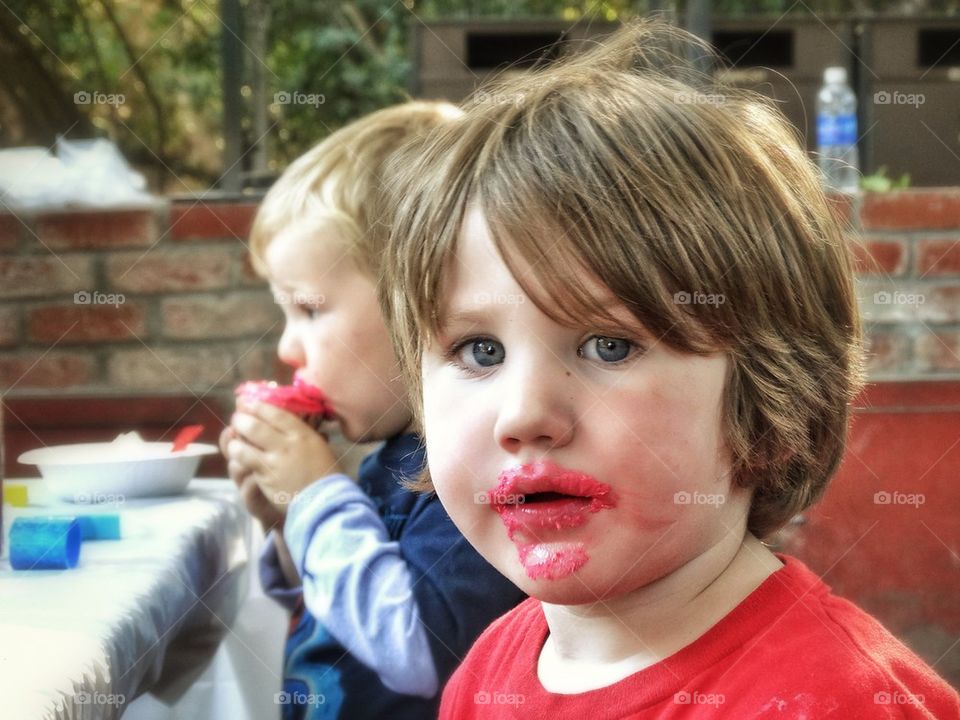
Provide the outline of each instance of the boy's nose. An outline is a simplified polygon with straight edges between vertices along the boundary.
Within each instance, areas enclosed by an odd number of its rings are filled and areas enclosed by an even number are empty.
[[[530,367],[524,369],[514,368],[503,394],[494,430],[497,442],[506,452],[515,453],[531,446],[544,451],[564,446],[572,440],[575,422],[574,409],[574,393],[570,391],[570,381],[564,368],[558,366],[551,371],[543,367]]]
[[[305,363],[305,359],[303,346],[295,332],[288,323],[285,327],[282,335],[278,344],[278,356],[282,362],[296,369],[303,367]]]

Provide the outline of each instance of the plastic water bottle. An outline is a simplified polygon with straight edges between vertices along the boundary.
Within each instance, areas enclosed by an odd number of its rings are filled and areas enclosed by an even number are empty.
[[[818,93],[816,106],[817,124],[818,163],[823,175],[825,187],[840,192],[856,192],[859,179],[859,160],[856,142],[858,137],[856,97],[847,82],[847,70],[842,67],[827,67],[824,72],[824,84]]]

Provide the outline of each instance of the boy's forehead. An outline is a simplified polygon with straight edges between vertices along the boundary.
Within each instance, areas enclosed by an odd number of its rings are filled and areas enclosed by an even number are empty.
[[[471,202],[467,207],[458,235],[454,254],[458,271],[461,267],[467,269],[479,261],[484,263],[501,261],[490,231],[490,227],[482,208],[475,202]]]
[[[461,315],[485,304],[483,292],[491,289],[533,283],[537,281],[534,268],[513,252],[514,271],[507,265],[493,237],[486,216],[478,204],[470,203],[467,207],[445,275],[443,279],[443,300],[441,304],[441,318]],[[521,282],[518,275],[524,278],[526,282]]]
[[[345,235],[333,219],[302,218],[293,220],[280,227],[274,234],[267,246],[268,253],[275,245],[285,246],[289,250],[301,252],[307,249],[315,251],[336,252],[345,251],[349,246]]]
[[[564,278],[546,278],[547,267],[530,261],[507,239],[505,251],[510,257],[512,270],[503,259],[490,231],[488,220],[477,203],[470,203],[466,211],[451,264],[444,280],[444,291],[437,317],[440,329],[460,321],[473,321],[496,306],[492,299],[501,299],[489,293],[498,286],[517,285],[524,296],[538,306],[558,310],[560,316],[567,315],[562,311],[570,305],[569,298],[563,296]],[[619,297],[593,274],[580,259],[573,257],[571,247],[545,236],[539,246],[540,251],[566,255],[564,274],[577,278],[577,282],[590,297],[597,317],[605,316],[635,325],[639,322]]]
[[[581,261],[573,256],[569,244],[558,243],[556,230],[548,229],[531,232],[529,227],[513,236],[507,228],[499,227],[500,247],[491,232],[491,225],[481,206],[471,202],[467,207],[457,239],[452,269],[458,276],[483,279],[482,267],[488,274],[494,268],[510,275],[514,281],[527,288],[546,287],[548,267],[554,267],[548,272],[555,273],[557,262],[546,264],[535,259],[541,255],[549,252],[556,258],[563,256],[564,273],[581,275],[588,271]],[[520,247],[521,242],[525,244],[525,248]],[[599,290],[601,283],[596,283]]]

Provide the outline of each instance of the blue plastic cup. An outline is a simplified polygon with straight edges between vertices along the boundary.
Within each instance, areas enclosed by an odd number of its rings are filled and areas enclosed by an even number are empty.
[[[112,540],[121,539],[119,514],[105,514],[78,515],[77,519],[80,525],[82,540]]]
[[[64,569],[74,568],[78,561],[82,536],[80,522],[74,517],[17,517],[12,524],[9,537],[10,561],[12,567],[17,570]]]

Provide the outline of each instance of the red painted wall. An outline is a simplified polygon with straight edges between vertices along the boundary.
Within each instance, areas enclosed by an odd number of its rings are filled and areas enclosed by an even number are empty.
[[[782,549],[803,559],[839,594],[850,599],[879,619],[889,630],[904,641],[956,687],[960,687],[960,382],[884,382],[869,386],[857,402],[844,462],[822,500],[776,538]]]

